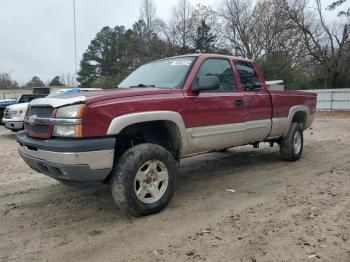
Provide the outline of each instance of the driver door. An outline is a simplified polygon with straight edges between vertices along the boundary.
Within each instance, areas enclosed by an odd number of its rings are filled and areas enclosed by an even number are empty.
[[[238,91],[236,80],[230,60],[222,58],[211,58],[204,60],[198,71],[192,86],[196,84],[200,76],[215,76],[219,79],[220,85],[219,89],[202,92],[197,95],[189,96],[185,97],[186,101],[186,109],[183,114],[189,135],[191,153],[197,153],[231,147],[244,144],[245,138],[245,120],[244,95]]]

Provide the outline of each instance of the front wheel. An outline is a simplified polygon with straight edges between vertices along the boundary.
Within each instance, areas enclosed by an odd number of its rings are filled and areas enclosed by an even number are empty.
[[[176,161],[170,152],[163,147],[153,144],[141,144],[131,148],[124,153],[119,160],[114,171],[112,181],[112,193],[115,203],[123,210],[135,216],[143,216],[152,214],[162,211],[170,201],[175,191],[176,179]]]
[[[303,132],[302,125],[298,123],[292,123],[292,124],[288,133],[286,137],[281,139],[280,146],[280,153],[283,160],[290,161],[296,161],[300,159],[303,149]]]

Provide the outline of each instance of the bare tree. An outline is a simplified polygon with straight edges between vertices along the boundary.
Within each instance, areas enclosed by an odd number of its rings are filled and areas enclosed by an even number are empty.
[[[197,4],[193,9],[192,15],[192,19],[193,21],[196,25],[197,26],[202,22],[200,21],[205,21],[207,25],[214,29],[214,30],[218,30],[221,26],[219,23],[218,19],[219,17],[217,13],[210,7],[205,5],[199,4]]]
[[[310,60],[306,49],[302,41],[303,36],[300,30],[279,5],[277,0],[258,0],[254,6],[251,1],[235,0],[223,0],[218,13],[221,19],[223,27],[221,27],[221,37],[226,40],[226,44],[231,51],[236,55],[256,60],[262,65],[266,72],[267,77],[272,78],[282,78],[288,83],[293,82],[296,75],[305,75],[310,65]]]
[[[72,80],[73,80],[73,75],[72,77],[71,73],[67,73],[66,75],[66,79],[65,83],[69,86],[73,86],[73,84],[74,84]]]
[[[3,89],[8,89],[19,88],[18,83],[11,78],[11,73],[0,72],[0,88]]]
[[[193,36],[195,29],[194,24],[194,20],[192,15],[193,13],[193,8],[188,0],[178,0],[177,5],[172,7],[171,14],[171,19],[169,25],[170,32],[169,37],[174,45],[180,46],[180,53],[185,53],[189,51],[190,47],[193,43],[192,42]]]
[[[346,0],[339,0],[335,1],[330,5],[326,8],[329,10],[333,10],[337,8],[339,6],[340,6],[346,2],[348,1]],[[348,10],[343,10],[338,12],[338,16],[346,16],[350,17],[350,8],[346,9]]]
[[[306,49],[302,42],[303,35],[299,29],[288,16],[283,9],[279,8],[279,5],[276,4],[277,0],[265,0],[260,2],[254,7],[253,12],[256,20],[255,29],[256,44],[260,46],[261,50],[259,58],[262,58],[267,55],[276,54],[283,54],[284,60],[293,67],[304,67],[307,60],[307,54]]]
[[[62,73],[59,79],[59,80],[62,84],[66,85],[66,81],[64,73]]]
[[[315,11],[308,7],[309,1],[305,0],[283,0],[278,2],[281,8],[285,10],[289,17],[295,24],[303,35],[303,42],[309,54],[314,60],[315,62],[324,66],[327,72],[327,76],[325,80],[329,79],[329,83],[332,88],[336,88],[337,86],[338,79],[344,63],[341,62],[347,50],[347,42],[349,41],[350,33],[349,23],[347,22],[340,24],[329,25],[325,20],[322,12],[322,8],[320,0],[315,0],[316,7]]]
[[[159,38],[164,40],[166,44],[164,52],[165,57],[166,56],[173,56],[177,54],[176,41],[175,36],[174,38],[173,30],[170,29],[170,25],[169,25],[161,19],[159,18],[158,17],[155,21],[155,31],[156,31]]]
[[[195,31],[193,35],[193,49],[197,52],[216,52],[223,49],[222,42],[218,35],[221,26],[218,21],[218,15],[213,11],[211,7],[200,4],[195,6],[192,16],[193,24]]]
[[[241,56],[252,59],[256,59],[262,53],[263,49],[261,45],[258,33],[260,33],[256,29],[259,17],[254,13],[252,4],[252,0],[223,0],[220,9],[218,13],[221,16],[224,27],[223,26],[222,36],[228,40],[228,43],[235,54]]]
[[[148,30],[153,30],[155,25],[154,24],[154,23],[156,19],[156,7],[153,0],[143,0],[140,10],[140,20],[144,21]]]

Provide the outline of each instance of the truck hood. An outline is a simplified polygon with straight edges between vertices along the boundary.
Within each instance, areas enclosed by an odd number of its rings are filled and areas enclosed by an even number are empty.
[[[28,107],[29,103],[21,103],[17,104],[14,104],[7,107],[8,109],[13,110],[26,110]]]
[[[180,89],[172,89],[150,88],[117,88],[119,89],[101,91],[93,92],[82,92],[77,94],[63,95],[55,97],[36,99],[29,103],[32,106],[39,106],[44,105],[51,106],[57,108],[63,106],[70,105],[78,103],[84,103],[89,104],[101,101],[104,101],[114,99],[130,97],[151,96],[166,94],[178,93],[183,91]]]

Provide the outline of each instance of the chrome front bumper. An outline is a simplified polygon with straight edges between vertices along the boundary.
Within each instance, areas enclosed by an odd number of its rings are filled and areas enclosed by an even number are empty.
[[[24,127],[24,122],[22,121],[13,121],[6,119],[4,119],[2,120],[6,128],[12,130],[22,130]]]
[[[97,182],[101,183],[107,178],[113,169],[115,140],[114,138],[101,139],[74,140],[76,139],[68,140],[58,139],[46,140],[42,140],[30,138],[23,132],[19,132],[16,136],[18,144],[18,152],[23,159],[30,167],[36,171],[44,174],[62,182],[71,182],[82,183]]]
[[[40,150],[41,149],[33,150],[29,149],[27,146],[23,146],[19,144],[18,149],[21,156],[23,156],[48,162],[49,163],[53,163],[59,165],[87,165],[91,169],[95,170],[112,168],[113,164],[114,150],[106,150],[86,152],[55,152]]]

